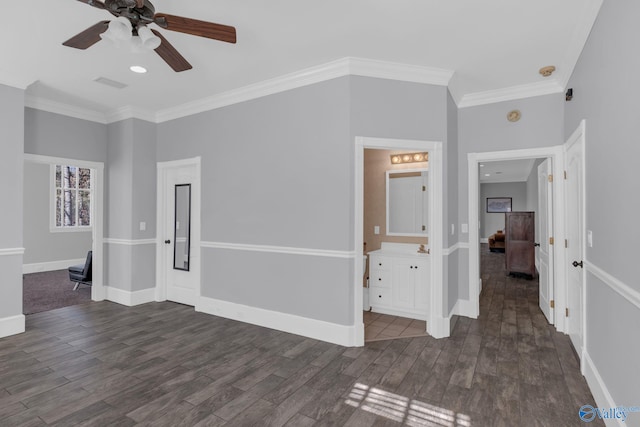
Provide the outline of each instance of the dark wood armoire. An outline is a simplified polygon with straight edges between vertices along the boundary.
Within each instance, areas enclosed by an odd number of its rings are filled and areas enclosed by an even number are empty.
[[[506,268],[507,274],[523,274],[534,278],[535,273],[535,224],[534,212],[507,212],[505,220],[505,242]]]

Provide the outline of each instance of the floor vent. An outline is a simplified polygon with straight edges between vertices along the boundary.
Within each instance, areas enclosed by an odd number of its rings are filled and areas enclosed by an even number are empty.
[[[99,83],[118,89],[122,89],[128,86],[129,85],[103,77],[99,77],[93,80],[98,83]]]

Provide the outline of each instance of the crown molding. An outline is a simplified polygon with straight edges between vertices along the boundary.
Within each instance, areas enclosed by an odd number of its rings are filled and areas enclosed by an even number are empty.
[[[501,89],[472,93],[464,95],[458,104],[458,108],[463,108],[520,99],[551,94],[560,93],[564,91],[563,87],[556,79],[548,81],[540,82],[509,87]]]
[[[131,106],[126,106],[121,108],[114,110],[106,114],[105,117],[106,123],[113,123],[124,120],[134,118],[154,123],[158,123],[156,113],[154,112]]]
[[[219,108],[262,97],[350,75],[362,76],[446,86],[453,75],[453,71],[434,68],[356,58],[348,57],[250,85],[168,109],[157,112],[157,122],[163,122]]]
[[[43,98],[27,95],[25,98],[25,106],[32,108],[57,114],[104,124],[107,124],[107,120],[105,114],[101,112],[64,103],[58,102]]]

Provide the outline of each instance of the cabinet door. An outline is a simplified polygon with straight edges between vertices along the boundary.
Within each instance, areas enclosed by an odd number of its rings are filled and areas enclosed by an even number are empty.
[[[425,259],[415,263],[414,270],[415,302],[414,307],[418,310],[426,313],[429,307],[429,291],[430,269],[430,259]]]
[[[535,253],[534,212],[509,212],[505,214],[506,216],[506,237],[505,241],[506,257],[505,256],[507,273],[523,273],[532,276],[535,274]]]
[[[392,289],[392,299],[394,307],[401,308],[414,308],[414,290],[415,272],[414,268],[416,264],[414,260],[407,260],[400,258],[394,260],[393,268]]]

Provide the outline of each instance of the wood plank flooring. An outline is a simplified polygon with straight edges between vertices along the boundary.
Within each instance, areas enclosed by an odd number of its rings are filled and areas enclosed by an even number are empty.
[[[193,308],[168,302],[131,307],[105,302],[70,307],[27,316],[27,333],[0,339],[0,426],[12,426],[364,426],[578,426],[583,424],[578,417],[578,407],[594,403],[567,337],[553,331],[538,308],[535,282],[504,277],[497,260],[489,260],[483,274],[482,315],[476,320],[457,318],[450,338],[437,340],[429,336],[372,342],[361,348],[348,348],[195,312]]]

